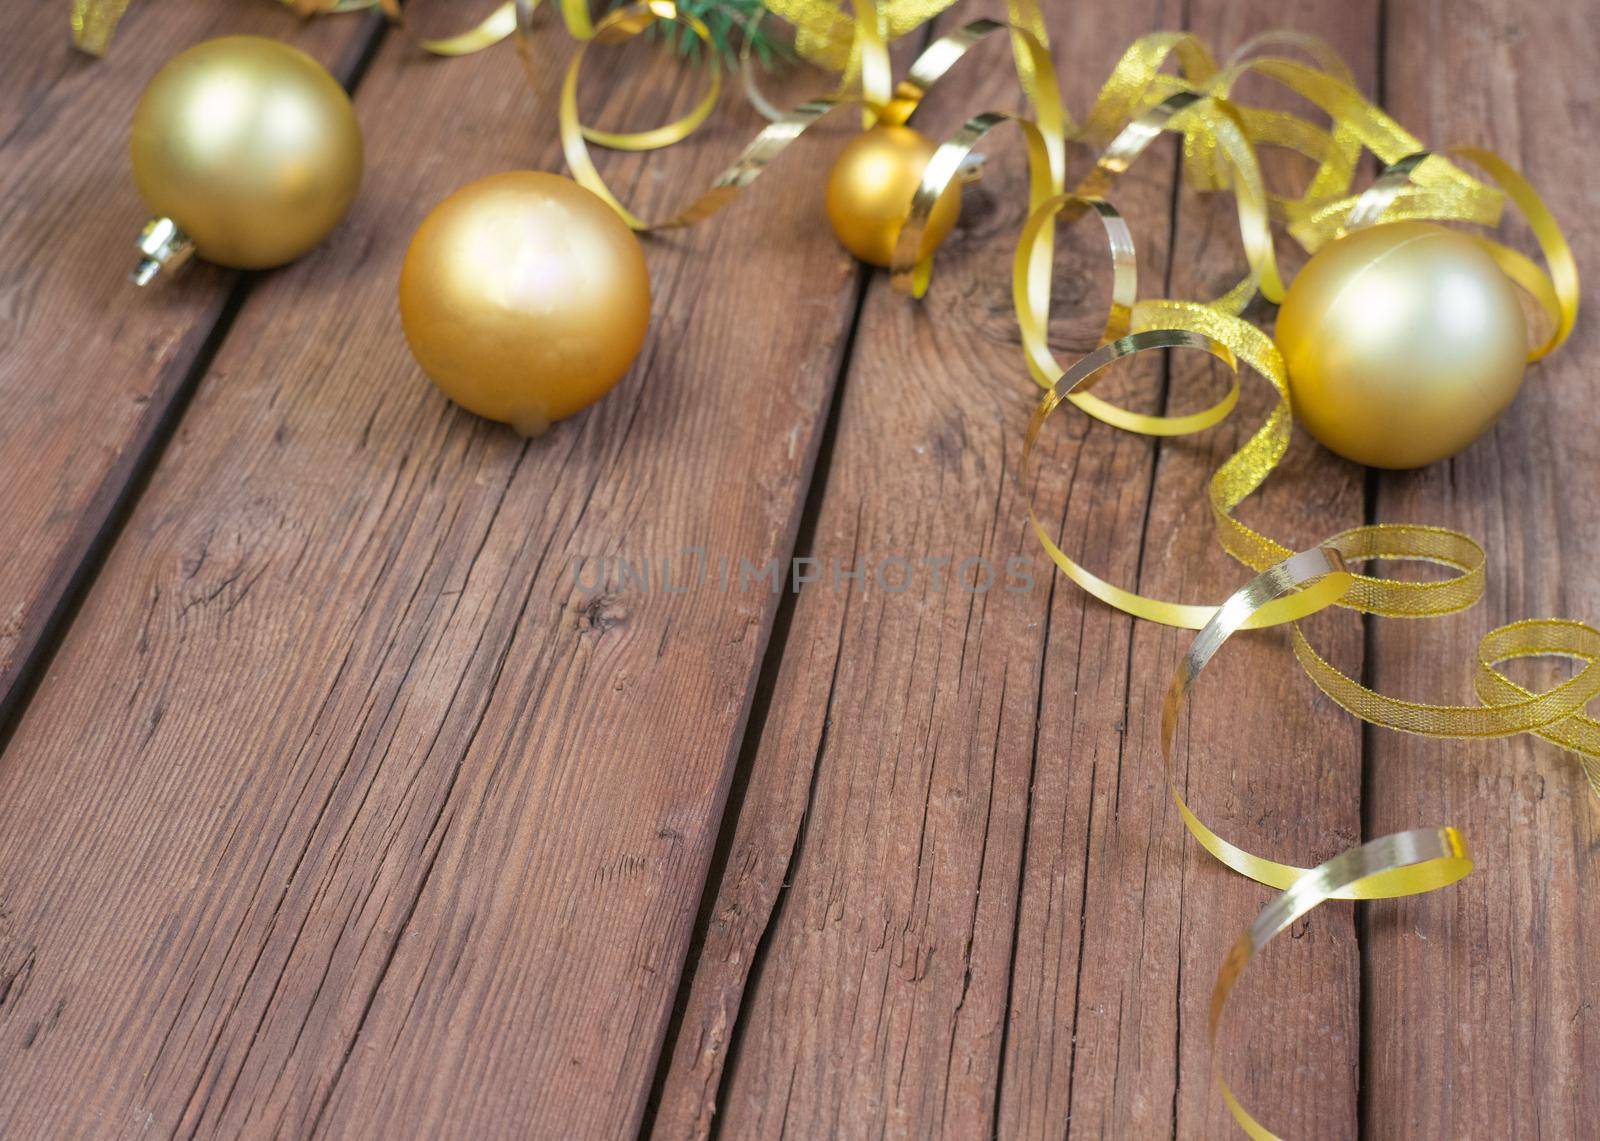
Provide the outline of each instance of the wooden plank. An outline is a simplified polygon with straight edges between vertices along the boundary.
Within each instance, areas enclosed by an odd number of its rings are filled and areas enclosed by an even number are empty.
[[[0,564],[0,717],[13,705],[18,684],[48,643],[47,631],[115,513],[133,474],[148,462],[171,410],[186,400],[208,342],[239,284],[239,274],[203,265],[143,293],[128,286],[126,272],[136,259],[133,244],[145,219],[128,170],[126,129],[141,87],[169,56],[199,40],[234,31],[287,38],[348,79],[376,31],[376,19],[358,16],[302,22],[274,4],[177,1],[133,4],[107,58],[96,61],[70,48],[66,4],[13,5],[0,44],[0,400],[8,411],[0,430],[0,546],[8,555]]]
[[[1020,916],[1002,1132],[1030,1136],[1070,1123],[1083,1136],[1222,1136],[1236,1129],[1212,1086],[1205,1023],[1212,982],[1228,947],[1272,893],[1217,865],[1189,840],[1163,786],[1158,728],[1164,691],[1193,634],[1139,622],[1134,630],[1125,707],[1098,695],[1089,707],[1063,699],[1083,669],[1058,613],[1045,672],[1046,701],[1040,723],[1040,758],[1072,758],[1064,764],[1039,764]],[[1314,863],[1356,842],[1360,826],[1360,733],[1356,724],[1314,697],[1278,633],[1238,638],[1210,667],[1187,712],[1174,762],[1188,800],[1221,833],[1255,851]],[[1323,911],[1257,964],[1230,1015],[1222,1062],[1235,1089],[1278,1132],[1293,1136],[1351,1136],[1355,1126],[1360,968],[1351,914]],[[1247,372],[1240,406],[1221,428],[1161,445],[1140,550],[1138,588],[1154,597],[1218,600],[1249,576],[1219,549],[1203,492],[1209,474],[1258,427],[1275,400],[1266,381]],[[1298,433],[1283,465],[1239,513],[1254,526],[1294,546],[1362,521],[1361,476]],[[1200,4],[1191,5],[1186,25],[1223,56],[1268,27],[1289,27],[1323,36],[1340,49],[1368,91],[1374,84],[1376,4]],[[1168,296],[1216,297],[1239,277],[1242,263],[1232,197],[1200,198],[1186,190],[1179,198]],[[1170,358],[1169,409],[1196,410],[1221,392],[1222,371],[1194,353]],[[1318,626],[1337,659],[1359,669],[1361,625],[1350,618]],[[1305,110],[1264,82],[1246,81],[1236,93],[1244,100]]]
[[[900,557],[919,567],[909,589],[894,594],[872,579],[802,592],[663,1092],[657,1136],[705,1135],[719,1113],[723,1136],[986,1135],[993,1131],[1004,1041],[1012,940],[1047,627],[1063,630],[1085,686],[1107,696],[1082,716],[1110,740],[1126,676],[1128,622],[1070,590],[1059,591],[1027,525],[1016,478],[1021,438],[1036,393],[1022,367],[1009,294],[1009,256],[1025,212],[1026,176],[1017,140],[996,134],[983,183],[967,191],[962,226],[944,249],[928,299],[912,304],[875,276],[861,319],[812,553],[825,566],[879,566]],[[1121,539],[1142,521],[1153,450],[1143,441],[1066,417],[1041,444],[1039,505],[1101,569],[1130,581],[1137,551]],[[1176,7],[1138,3],[1091,16],[1083,7],[1052,6],[1048,14],[1069,99],[1080,110],[1127,41],[1177,19]],[[939,137],[978,109],[1020,106],[1004,42],[986,45],[927,110],[926,130]],[[1061,255],[1064,309],[1083,310],[1066,341],[1086,348],[1103,319],[1104,237],[1083,227]],[[1168,233],[1171,149],[1129,175],[1118,195],[1140,232]],[[980,558],[1001,569],[1017,556],[1031,569],[1031,589],[970,594],[948,582],[937,588],[923,560]],[[1159,390],[1160,362],[1139,361],[1129,400],[1153,408]],[[1162,280],[1166,247],[1159,239],[1140,250],[1149,280]],[[947,26],[994,9],[965,5],[946,19]],[[1051,592],[1066,615],[1050,626]],[[1062,762],[1039,751],[1039,769]]]
[[[262,283],[245,307],[0,762],[0,1135],[132,1133],[455,1136],[618,1134],[638,1124],[776,598],[764,588],[667,590],[657,576],[665,558],[682,585],[688,546],[758,562],[787,557],[854,302],[855,270],[822,230],[818,173],[796,161],[715,223],[646,245],[656,294],[654,328],[639,366],[598,408],[534,442],[455,410],[420,377],[400,338],[393,291],[407,236],[431,204],[468,179],[507,168],[559,165],[552,111],[567,41],[552,25],[540,34],[545,83],[530,95],[509,47],[451,63],[422,58],[396,36],[385,42],[359,92],[369,149],[369,181],[354,214],[322,250]],[[644,210],[664,212],[705,184],[760,124],[735,97],[696,143],[607,165]],[[636,53],[604,94],[604,113],[637,126],[695,98],[694,81],[670,61]],[[655,590],[576,584],[576,559],[649,561]]]
[[[1464,831],[1478,861],[1474,875],[1446,892],[1373,908],[1368,946],[1370,995],[1364,1069],[1369,1076],[1364,1125],[1375,1134],[1574,1137],[1591,1134],[1600,1108],[1600,1085],[1592,1076],[1600,1045],[1592,901],[1600,896],[1596,806],[1572,756],[1532,737],[1478,743],[1433,741],[1373,730],[1369,752],[1370,833],[1447,822]],[[1600,523],[1589,495],[1600,460],[1593,368],[1597,348],[1590,252],[1600,246],[1600,177],[1582,144],[1593,135],[1593,113],[1581,95],[1600,66],[1596,4],[1542,5],[1491,0],[1474,5],[1396,4],[1388,6],[1388,107],[1400,120],[1431,143],[1469,142],[1494,148],[1525,172],[1546,198],[1590,275],[1585,315],[1566,347],[1530,369],[1523,390],[1496,428],[1457,457],[1414,474],[1384,476],[1377,485],[1379,519],[1436,523],[1472,533],[1488,550],[1488,592],[1480,606],[1456,618],[1419,623],[1375,622],[1371,678],[1381,691],[1428,701],[1472,701],[1471,664],[1481,633],[1506,621],[1555,614],[1594,622],[1600,614]]]

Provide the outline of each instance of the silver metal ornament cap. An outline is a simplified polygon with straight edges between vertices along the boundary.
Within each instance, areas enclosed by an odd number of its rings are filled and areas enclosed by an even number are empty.
[[[187,262],[194,252],[194,244],[170,217],[160,217],[147,221],[136,244],[142,256],[137,266],[129,275],[130,281],[139,286],[145,286],[162,271],[175,272]]]

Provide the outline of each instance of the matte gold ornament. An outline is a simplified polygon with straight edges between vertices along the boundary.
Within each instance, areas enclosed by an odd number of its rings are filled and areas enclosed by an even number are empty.
[[[1512,401],[1522,381],[1529,349],[1527,327],[1515,287],[1486,251],[1466,235],[1427,222],[1400,222],[1359,229],[1328,244],[1306,264],[1289,288],[1277,319],[1276,338],[1287,364],[1294,412],[1319,441],[1342,456],[1377,468],[1418,468],[1456,453],[1483,434]]]
[[[411,241],[401,272],[399,295],[402,328],[418,364],[448,397],[474,413],[509,424],[523,435],[534,435],[601,399],[627,371],[641,348],[648,327],[651,298],[646,264],[638,239],[604,201],[568,178],[541,172],[509,172],[482,178],[454,192],[425,218]]]
[[[858,259],[883,268],[890,266],[899,232],[910,210],[912,200],[926,166],[938,147],[932,141],[908,126],[876,126],[853,139],[841,152],[830,174],[826,192],[826,211],[838,240]],[[924,233],[918,258],[930,256],[950,233],[960,212],[960,184],[954,180],[936,201]]]
[[[356,196],[363,170],[363,138],[350,101],[338,82],[309,55],[280,41],[254,36],[229,36],[203,42],[175,56],[150,80],[134,112],[130,143],[133,175],[142,199],[159,216],[148,224],[139,245],[144,256],[132,279],[143,285],[164,267],[175,268],[192,251],[215,263],[236,268],[266,268],[292,261],[319,243],[343,217]]]

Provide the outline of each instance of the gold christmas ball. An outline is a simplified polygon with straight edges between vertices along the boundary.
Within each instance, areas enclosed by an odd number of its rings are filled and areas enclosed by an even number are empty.
[[[337,81],[308,54],[278,41],[254,36],[227,36],[198,44],[171,59],[148,84],[134,112],[130,145],[133,173],[141,197],[154,213],[171,218],[190,238],[201,257],[234,268],[266,268],[292,261],[316,245],[343,217],[357,194],[363,167],[363,139],[350,100]]]
[[[642,346],[650,316],[650,287],[644,255],[636,236],[604,201],[568,178],[541,172],[509,172],[486,177],[457,190],[426,216],[412,240],[401,271],[399,297],[402,328],[418,364],[448,397],[474,413],[510,424],[523,435],[534,435],[601,399],[627,371]]]
[[[1427,222],[1398,222],[1359,229],[1328,244],[1311,258],[1292,282],[1278,315],[1275,335],[1289,372],[1293,410],[1314,436],[1334,452],[1364,465],[1398,469],[1419,467],[1456,453],[1484,433],[1513,400],[1523,378],[1528,351],[1526,322],[1514,286],[1485,251],[1463,234]]]
[[[905,126],[877,126],[857,136],[843,149],[831,171],[826,190],[826,210],[837,239],[858,259],[885,268],[890,266],[895,245],[926,166],[938,147],[918,131]],[[919,257],[933,253],[950,233],[960,213],[960,185],[953,181],[935,203],[923,235]]]

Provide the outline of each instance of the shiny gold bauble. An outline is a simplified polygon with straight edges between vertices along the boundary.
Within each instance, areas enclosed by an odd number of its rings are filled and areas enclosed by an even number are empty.
[[[1481,247],[1463,234],[1426,222],[1398,222],[1356,230],[1321,249],[1294,278],[1279,312],[1275,334],[1289,372],[1294,413],[1321,443],[1346,458],[1375,467],[1403,469],[1422,466],[1456,453],[1484,433],[1512,401],[1522,381],[1528,350],[1527,327],[1514,285]]]
[[[448,397],[471,411],[531,435],[601,399],[628,370],[643,344],[650,316],[650,285],[639,240],[605,201],[567,178],[540,172],[510,172],[483,178],[455,191],[422,221],[405,256],[399,290],[401,321],[408,342],[420,366]]]
[[[363,138],[349,98],[336,80],[308,54],[278,41],[255,36],[228,36],[204,42],[176,55],[151,79],[134,112],[130,146],[134,177],[141,197],[154,213],[171,218],[193,242],[201,257],[234,268],[265,268],[291,261],[317,244],[342,218],[357,194],[363,167]]]
[[[843,149],[830,173],[826,191],[826,206],[829,220],[841,244],[860,260],[882,267],[890,266],[898,236],[925,168],[937,149],[934,143],[915,130],[904,126],[877,126],[857,136]],[[953,181],[935,203],[923,234],[919,257],[929,256],[946,239],[960,213],[960,185]]]

